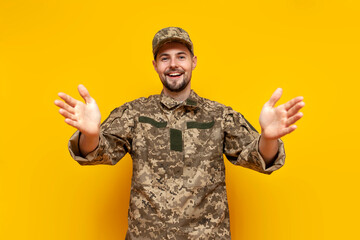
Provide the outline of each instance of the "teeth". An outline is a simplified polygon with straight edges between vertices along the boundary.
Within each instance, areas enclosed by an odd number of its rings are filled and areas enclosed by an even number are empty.
[[[174,73],[172,74],[168,74],[173,77],[174,76],[180,76],[182,74],[178,73]]]

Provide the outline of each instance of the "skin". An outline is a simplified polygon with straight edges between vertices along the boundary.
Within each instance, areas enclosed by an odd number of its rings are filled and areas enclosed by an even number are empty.
[[[278,150],[278,139],[294,131],[298,127],[293,124],[303,117],[303,113],[299,112],[301,108],[305,106],[305,104],[303,101],[303,97],[297,97],[292,99],[284,104],[275,107],[276,102],[279,100],[282,94],[282,89],[278,88],[272,95],[270,99],[264,105],[260,114],[259,121],[261,128],[261,135],[259,143],[259,151],[265,161],[266,165],[268,166],[272,165]]]
[[[271,166],[276,156],[278,149],[278,139],[292,132],[297,128],[295,124],[303,115],[300,111],[304,106],[303,97],[296,97],[285,103],[276,107],[275,105],[281,97],[282,93],[282,89],[278,88],[264,105],[260,114],[259,120],[261,128],[261,135],[259,143],[259,151],[265,161],[267,166]],[[154,69],[158,74],[163,86],[163,90],[164,94],[180,101],[186,100],[190,93],[192,72],[195,68],[197,63],[197,57],[192,55],[186,46],[180,43],[174,42],[163,44],[159,50],[156,58],[153,62]],[[95,100],[90,95],[88,91],[83,85],[79,85],[78,90],[85,103],[75,99],[68,95],[60,92],[58,95],[63,101],[55,100],[55,105],[59,107],[59,113],[64,117],[67,124],[77,129],[81,132],[80,140],[79,144],[81,153],[84,156],[96,149],[99,143],[101,115]]]
[[[59,107],[59,113],[65,118],[65,122],[69,125],[75,128],[81,132],[80,140],[79,145],[81,154],[84,156],[96,149],[99,143],[100,130],[101,116],[100,112],[95,100],[91,97],[87,89],[83,85],[79,85],[78,89],[80,96],[84,99],[85,103],[81,101],[77,100],[66,94],[61,92],[57,95],[65,101],[55,100],[55,105]]]
[[[192,55],[188,49],[185,45],[177,42],[169,42],[171,43],[164,44],[159,50],[156,58],[153,62],[154,69],[158,74],[161,81],[163,85],[163,90],[164,94],[173,98],[180,101],[186,100],[190,93],[191,89],[191,82],[192,72],[195,68],[197,63],[197,57]],[[180,74],[180,76],[173,77],[169,74]]]

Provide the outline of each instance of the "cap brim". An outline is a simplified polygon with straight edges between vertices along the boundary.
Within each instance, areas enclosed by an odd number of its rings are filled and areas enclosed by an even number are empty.
[[[169,38],[167,38],[161,41],[157,44],[153,50],[153,53],[154,57],[156,56],[160,48],[167,43],[173,42],[177,42],[185,44],[191,53],[193,54],[192,45],[187,41],[181,38],[173,37]]]

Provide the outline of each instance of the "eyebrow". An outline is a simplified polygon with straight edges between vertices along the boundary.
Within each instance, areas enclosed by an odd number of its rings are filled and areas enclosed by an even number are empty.
[[[186,52],[182,51],[178,52],[175,54],[178,55],[185,54],[186,56]],[[159,55],[159,57],[163,56],[167,56],[171,55],[167,53],[163,53]]]

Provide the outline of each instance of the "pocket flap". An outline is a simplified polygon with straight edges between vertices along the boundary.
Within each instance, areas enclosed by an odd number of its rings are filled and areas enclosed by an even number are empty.
[[[214,120],[210,122],[187,122],[187,127],[188,129],[192,128],[203,129],[208,129],[213,127],[215,122]]]

